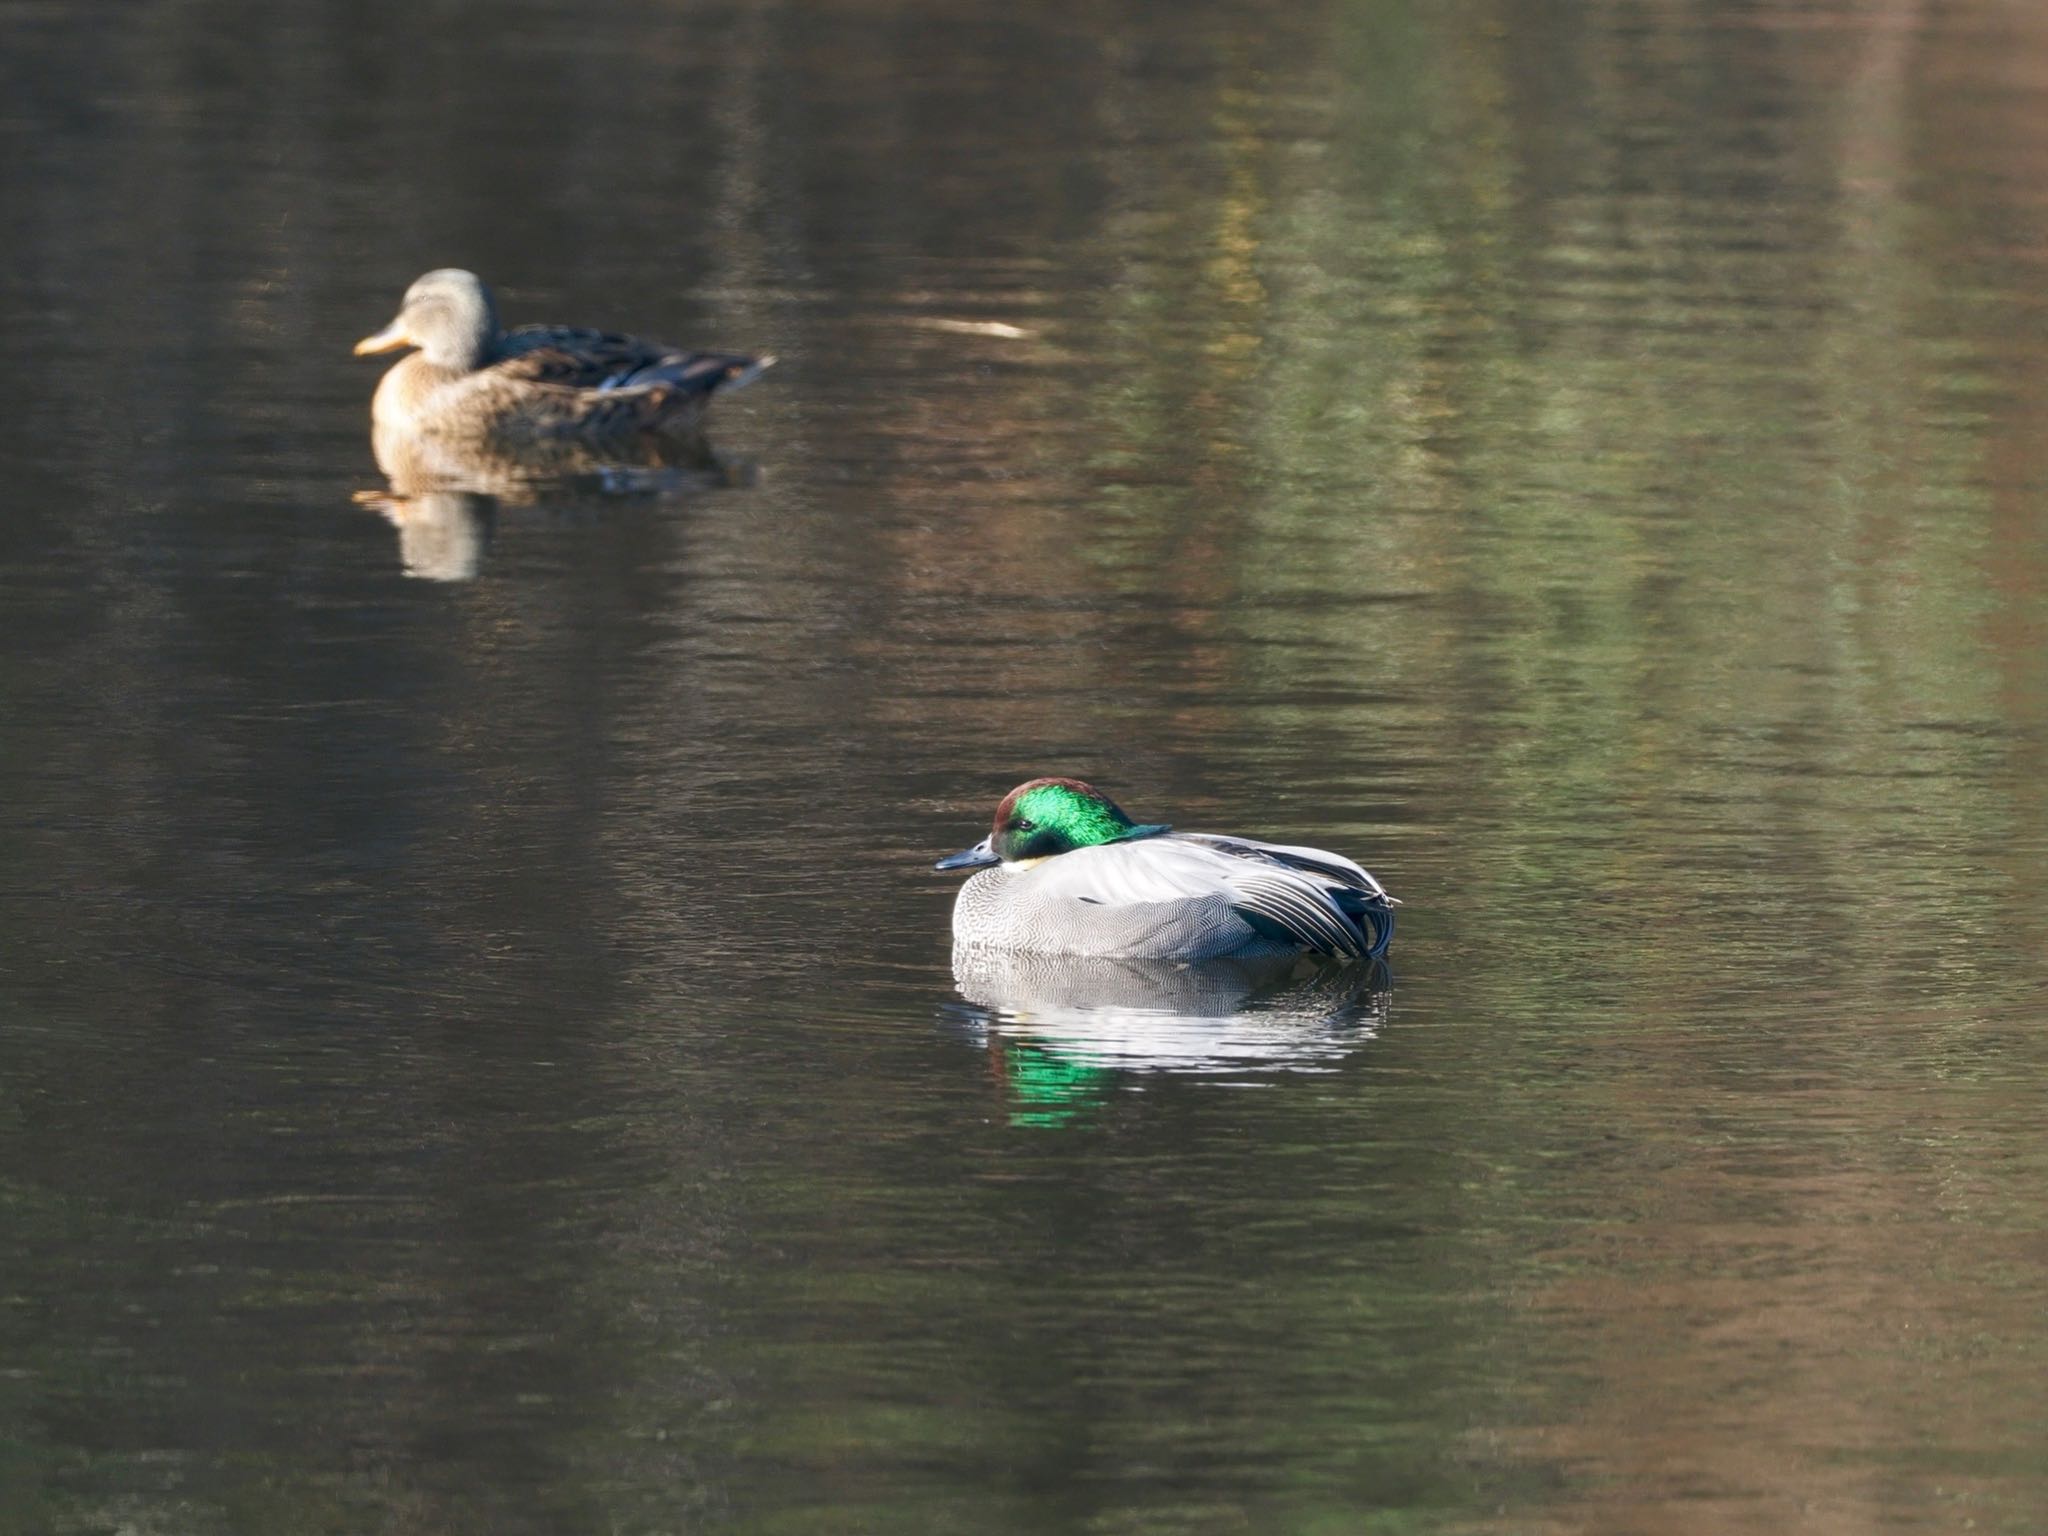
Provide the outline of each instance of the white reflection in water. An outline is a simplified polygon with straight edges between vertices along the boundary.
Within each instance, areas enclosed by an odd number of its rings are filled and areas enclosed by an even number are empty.
[[[1022,1042],[1093,1067],[1180,1073],[1228,1072],[1247,1068],[1326,1069],[1373,1037],[1386,1022],[1392,994],[1385,964],[1340,964],[1303,957],[1216,960],[1194,963],[1028,954],[961,946],[953,954],[954,978],[967,1006],[954,1010],[977,1028],[983,1038]]]
[[[476,492],[430,491],[411,496],[360,493],[358,502],[381,513],[398,532],[400,561],[406,576],[444,582],[467,582],[477,577],[495,518],[497,499]]]

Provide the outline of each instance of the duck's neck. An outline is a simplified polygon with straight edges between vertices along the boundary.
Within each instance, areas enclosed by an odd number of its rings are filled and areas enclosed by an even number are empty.
[[[459,374],[475,371],[493,360],[496,354],[497,337],[495,332],[486,332],[464,340],[461,345],[444,345],[426,353],[426,360],[436,368]]]

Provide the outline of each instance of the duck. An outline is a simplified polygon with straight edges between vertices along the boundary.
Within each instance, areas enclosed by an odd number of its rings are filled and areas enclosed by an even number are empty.
[[[501,332],[492,291],[476,274],[455,267],[429,271],[410,285],[391,324],[354,344],[356,356],[418,348],[384,374],[373,397],[372,414],[376,428],[517,445],[626,440],[644,434],[695,433],[711,395],[750,383],[775,361],[774,357],[686,351],[656,341],[579,327],[532,325]]]
[[[1078,779],[1046,776],[1019,784],[998,804],[989,837],[934,864],[939,871],[974,869],[956,897],[952,922],[956,946],[1070,955],[1184,961],[1306,953],[1349,959],[1382,959],[1393,935],[1395,898],[1361,865],[1336,853],[1227,835],[1176,831],[1168,824],[1137,824],[1103,792]]]

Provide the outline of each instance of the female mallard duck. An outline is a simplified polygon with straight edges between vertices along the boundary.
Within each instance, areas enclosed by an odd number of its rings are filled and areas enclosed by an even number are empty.
[[[643,339],[572,327],[532,325],[501,333],[490,289],[471,272],[442,268],[419,277],[406,292],[399,314],[385,329],[356,343],[359,356],[411,346],[421,349],[386,372],[373,398],[375,425],[417,433],[492,439],[508,443],[619,439],[639,434],[693,431],[712,393],[746,385],[775,360],[771,357],[686,352]]]
[[[1306,951],[1331,956],[1379,958],[1394,930],[1393,899],[1363,867],[1334,853],[1219,835],[1174,832],[1166,825],[1137,825],[1104,794],[1079,780],[1041,777],[1018,786],[999,804],[989,838],[937,862],[938,870],[977,868],[956,899],[952,928],[958,943],[1044,953],[1182,960]]]

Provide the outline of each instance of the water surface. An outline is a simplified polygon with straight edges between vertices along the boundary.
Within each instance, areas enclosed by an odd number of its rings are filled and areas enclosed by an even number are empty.
[[[2048,992],[2047,15],[1999,2],[1425,4],[1232,1],[1143,10],[918,3],[415,6],[178,0],[136,10],[0,9],[0,188],[13,230],[0,308],[0,645],[0,1527],[51,1532],[2038,1531],[2048,1495],[2041,1015]],[[1094,778],[1139,816],[1359,855],[1407,902],[1386,974],[1110,990],[953,974],[939,855],[973,840],[1003,790],[1041,771]],[[422,269],[448,263],[491,278],[508,319],[596,323],[783,360],[713,415],[708,459],[673,483],[472,490],[394,526],[366,421],[376,368],[346,355]]]

